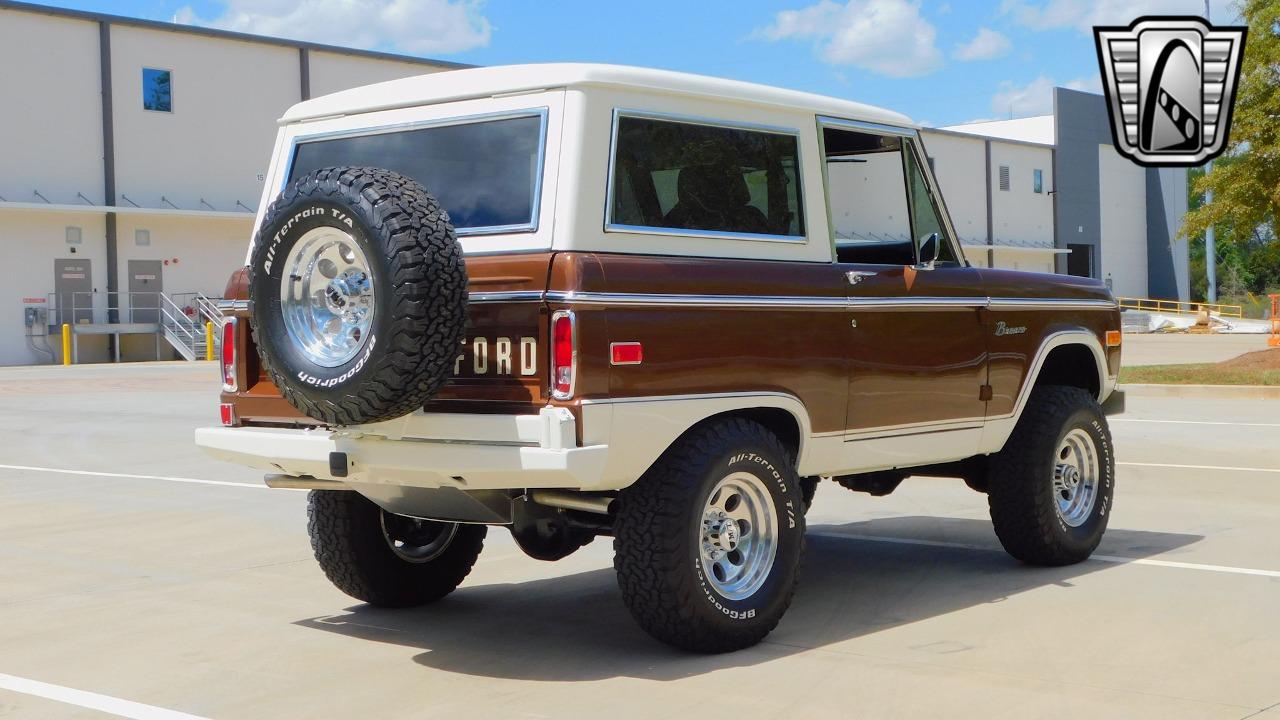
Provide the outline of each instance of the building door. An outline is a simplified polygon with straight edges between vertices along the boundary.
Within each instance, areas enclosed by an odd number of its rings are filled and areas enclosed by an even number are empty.
[[[162,273],[163,263],[158,260],[128,260],[129,288],[129,306],[131,310],[131,322],[140,323],[159,323],[160,294],[163,290]]]
[[[50,318],[50,322],[55,325],[88,323],[93,321],[93,293],[91,263],[89,259],[54,259],[54,270],[55,312]]]
[[[1069,253],[1067,257],[1067,271],[1069,275],[1084,277],[1093,277],[1093,246],[1086,244],[1068,244]]]

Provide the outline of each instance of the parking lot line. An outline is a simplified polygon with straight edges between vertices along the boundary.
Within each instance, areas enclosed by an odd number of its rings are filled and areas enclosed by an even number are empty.
[[[1243,422],[1223,421],[1209,421],[1187,420],[1110,417],[1108,422],[1133,423],[1176,424],[1197,425],[1254,427],[1265,427],[1280,428],[1280,423]]]
[[[1280,578],[1280,571],[1196,563],[1190,563],[1142,558],[1093,554],[1088,560],[1116,564],[1130,564],[1179,569],[1276,578]],[[851,539],[874,542],[990,552],[1005,552],[999,548],[963,543],[922,539],[830,532],[811,532],[810,535],[839,539]]]
[[[0,672],[0,688],[14,692],[43,698],[134,720],[207,720],[199,716],[135,702],[100,694],[37,681],[6,674]]]
[[[131,479],[158,480],[179,483],[237,487],[255,489],[270,489],[265,484],[245,483],[179,477],[105,472],[19,465],[0,464],[0,469],[61,474]],[[288,490],[297,490],[292,488],[284,488]]]
[[[1280,468],[1266,468],[1231,466],[1200,465],[1186,464],[1156,463],[1136,462],[1116,461],[1116,466],[1151,467],[1185,469],[1250,472],[1273,473],[1280,473]]]

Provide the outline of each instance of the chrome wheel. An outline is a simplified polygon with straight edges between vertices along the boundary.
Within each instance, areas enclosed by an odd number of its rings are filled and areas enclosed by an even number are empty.
[[[1100,473],[1099,457],[1092,436],[1084,430],[1077,428],[1068,432],[1059,447],[1054,462],[1053,489],[1058,515],[1065,524],[1072,527],[1078,527],[1084,524],[1090,517],[1098,496]]]
[[[776,512],[771,494],[761,479],[751,473],[739,472],[725,477],[713,489],[703,510],[699,548],[701,562],[707,581],[718,594],[730,600],[741,600],[752,596],[768,578],[774,562],[778,543]]]
[[[364,345],[372,325],[375,307],[375,297],[369,263],[352,236],[336,228],[320,227],[306,232],[294,245],[286,257],[281,282],[281,310],[288,335],[310,362],[323,367],[337,367],[353,359]]]
[[[455,523],[428,520],[389,513],[380,509],[380,521],[384,538],[394,553],[403,560],[414,563],[424,563],[435,559],[447,549],[457,533],[459,525]]]

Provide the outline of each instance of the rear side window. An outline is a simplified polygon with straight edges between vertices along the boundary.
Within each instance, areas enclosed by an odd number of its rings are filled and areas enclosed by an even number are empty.
[[[302,141],[297,146],[288,175],[288,182],[324,167],[345,166],[365,166],[389,169],[419,181],[440,201],[460,234],[536,231],[542,159],[544,115],[539,114],[313,141]]]
[[[799,181],[797,136],[792,134],[623,115],[617,121],[607,224],[617,230],[673,229],[684,235],[739,233],[800,239],[805,235]]]

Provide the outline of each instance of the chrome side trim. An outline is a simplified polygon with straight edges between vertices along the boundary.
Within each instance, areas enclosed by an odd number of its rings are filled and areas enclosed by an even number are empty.
[[[878,426],[863,428],[843,433],[843,438],[847,441],[865,440],[902,435],[924,434],[935,432],[981,428],[986,420],[984,417],[969,417],[938,421],[929,421],[887,426]]]
[[[792,394],[775,391],[739,391],[737,392],[709,393],[700,393],[676,395],[642,396],[595,398],[584,398],[579,403],[583,405],[600,405],[643,402],[678,401],[709,399],[742,398],[757,397],[773,397],[789,399],[803,406],[798,397]]]
[[[468,293],[469,303],[509,302],[547,302],[598,305],[684,306],[689,307],[742,308],[752,307],[811,309],[947,309],[988,308],[998,311],[1058,310],[1071,309],[1094,310],[1115,310],[1115,301],[1096,299],[1046,298],[938,297],[933,296],[905,297],[785,296],[672,294],[559,291],[480,291]]]
[[[989,301],[989,307],[993,310],[1033,310],[1098,309],[1113,310],[1118,308],[1117,302],[1113,300],[1095,299],[1030,298],[991,297]]]
[[[719,295],[652,294],[630,293],[579,292],[551,291],[545,294],[549,302],[597,305],[611,305],[620,304],[650,306],[674,306],[731,308],[756,307],[780,307],[806,309],[845,309],[849,299],[845,297],[797,296],[741,296]]]
[[[902,309],[919,308],[939,308],[950,309],[983,308],[989,305],[989,297],[936,297],[922,296],[920,297],[869,297],[865,298],[853,297],[848,299],[848,306],[852,308]]]
[[[468,297],[468,303],[518,302],[542,302],[545,294],[541,291],[482,291],[478,292],[469,292]]]

